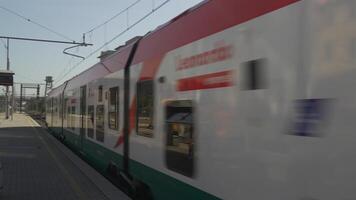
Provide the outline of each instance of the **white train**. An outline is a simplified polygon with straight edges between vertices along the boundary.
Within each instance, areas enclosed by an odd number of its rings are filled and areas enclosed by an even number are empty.
[[[254,200],[258,199],[279,200],[356,200],[356,92],[352,90],[356,84],[356,0],[207,0],[144,36],[135,38],[95,65],[51,91],[47,103],[47,124],[54,134],[108,178],[136,199],[209,199]]]

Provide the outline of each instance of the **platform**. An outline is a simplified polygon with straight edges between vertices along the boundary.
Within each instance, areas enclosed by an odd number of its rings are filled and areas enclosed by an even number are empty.
[[[0,194],[0,199],[13,200],[56,200],[75,200],[79,199],[88,200],[103,200],[110,199],[123,200],[130,199],[94,170],[55,139],[44,129],[28,116],[24,114],[15,114],[13,120],[6,120],[0,114],[0,161],[3,167],[3,183],[4,187]]]

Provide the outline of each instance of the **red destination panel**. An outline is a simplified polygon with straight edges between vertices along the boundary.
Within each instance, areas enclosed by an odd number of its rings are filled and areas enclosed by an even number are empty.
[[[219,72],[215,73],[192,77],[178,80],[177,85],[177,90],[179,91],[183,91],[198,90],[215,88],[228,87],[233,85],[233,71],[222,71],[224,72]]]

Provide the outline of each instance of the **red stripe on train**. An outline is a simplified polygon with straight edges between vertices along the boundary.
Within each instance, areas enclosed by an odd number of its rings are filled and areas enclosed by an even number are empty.
[[[302,0],[210,0],[195,9],[190,9],[178,17],[144,37],[141,41],[134,59],[133,62],[135,64],[140,63],[148,58],[163,54],[172,50],[221,31],[256,18],[263,15],[300,1]]]
[[[229,87],[233,85],[234,85],[234,80],[233,71],[222,71],[224,72],[220,72],[203,75],[187,78],[181,79],[177,81],[177,90],[180,91],[187,91],[196,90],[209,89],[216,88]]]
[[[302,0],[216,0],[214,1],[208,1],[200,7],[189,12],[178,19],[173,20],[165,26],[144,37],[141,41],[139,45],[133,61],[133,65],[144,62],[144,65],[140,75],[139,80],[151,79],[154,78],[158,70],[161,60],[166,53],[174,49],[236,25],[243,23],[265,14],[292,4]],[[130,107],[130,134],[135,126],[135,122],[136,102],[134,97]],[[194,86],[203,89],[229,86],[228,83],[217,83],[213,84],[199,83]],[[193,90],[193,83],[183,83],[177,88],[181,91]],[[123,136],[122,132],[115,145],[116,148],[123,143]],[[157,59],[150,60],[153,56]]]
[[[164,57],[164,55],[145,61],[143,64],[139,78],[139,81],[146,80],[154,79],[161,63]],[[136,115],[136,95],[134,95],[130,106],[130,120],[129,133],[130,135],[132,131],[135,127],[135,123],[136,123],[135,119]],[[124,138],[123,129],[119,132],[121,133],[114,147],[116,147],[115,148],[119,146],[124,142]],[[132,89],[135,90],[135,89],[136,88]]]

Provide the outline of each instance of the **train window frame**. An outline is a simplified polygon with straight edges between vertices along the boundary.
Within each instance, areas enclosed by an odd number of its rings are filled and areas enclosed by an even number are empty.
[[[68,119],[67,108],[67,103],[68,99],[66,98],[64,98],[63,107],[63,121]]]
[[[165,162],[167,169],[178,173],[191,178],[195,176],[195,166],[196,132],[195,124],[196,120],[195,103],[193,100],[174,100],[166,102],[165,107]],[[175,132],[173,135],[173,128],[175,128]]]
[[[71,107],[69,104],[67,107],[67,128],[71,128],[71,120],[72,112]]]
[[[57,116],[58,112],[57,114],[58,111],[58,109],[57,106],[58,108],[57,102],[57,98],[54,98],[54,111]]]
[[[93,140],[95,133],[95,106],[93,105],[88,105],[88,114],[87,121],[88,119],[87,126],[87,136],[88,138],[92,138]]]
[[[63,112],[63,97],[62,96],[63,95],[59,96],[59,106],[58,104],[59,110],[58,108],[59,112],[59,117],[61,120],[64,119]]]
[[[71,115],[72,113],[71,118],[71,129],[74,130],[75,130],[75,118],[76,110],[76,106],[71,106]]]
[[[148,79],[146,80],[142,80],[137,82],[136,85],[136,97],[137,95],[136,102],[136,108],[137,106],[136,113],[136,134],[140,136],[151,138],[153,138],[154,134],[154,126],[155,106],[155,97],[154,80],[152,79]],[[140,111],[143,110],[140,106],[141,99],[142,97],[140,96],[144,96],[146,97],[151,96],[150,104],[151,108],[150,107],[151,112],[147,114],[151,117],[149,117],[150,124],[144,129],[150,129],[149,133],[140,131],[140,117],[144,113]],[[147,95],[147,88],[143,89],[141,88],[143,88],[145,84],[150,84],[151,94],[152,95]]]
[[[101,85],[99,86],[98,87],[98,102],[102,102],[103,100],[103,86]]]
[[[104,142],[105,140],[105,106],[102,104],[98,104],[100,105],[96,105],[95,114],[95,139],[100,142]],[[99,118],[101,114],[102,115],[102,121],[100,124],[100,122]],[[102,108],[102,112],[99,112],[99,108]],[[102,128],[99,128],[99,125],[101,124]],[[100,133],[100,134],[97,133],[101,132]]]
[[[114,130],[118,130],[119,128],[119,121],[120,117],[119,116],[120,110],[119,106],[120,102],[120,89],[117,85],[116,87],[113,87],[109,88],[109,92],[108,105],[107,103],[108,109],[108,113],[107,111],[108,117],[108,125],[109,129]],[[116,93],[114,103],[113,100],[112,94]],[[111,123],[111,120],[113,116],[114,118],[114,123]]]

